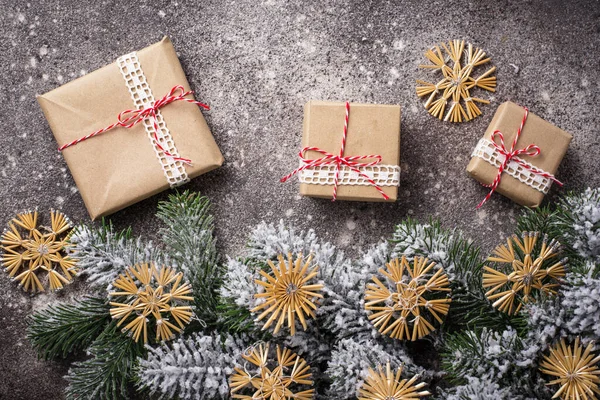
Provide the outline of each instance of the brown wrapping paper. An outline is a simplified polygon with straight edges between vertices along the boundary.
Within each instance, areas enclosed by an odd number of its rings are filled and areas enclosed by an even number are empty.
[[[518,156],[538,168],[554,175],[568,148],[573,136],[535,115],[530,112],[515,149],[520,149],[532,144],[538,145],[542,153],[534,157],[524,155]],[[494,131],[498,130],[503,133],[505,145],[509,151],[524,114],[524,108],[512,102],[505,102],[499,106],[483,138],[490,140]],[[544,197],[543,193],[521,182],[508,174],[504,173],[496,191],[521,205],[529,207],[536,207],[540,205]],[[481,158],[473,157],[467,167],[467,172],[478,181],[485,184],[491,184],[498,173],[498,169]]]
[[[92,219],[110,214],[169,188],[168,183],[142,122],[131,129],[119,127],[64,150],[63,154]],[[119,113],[127,109],[136,109],[117,63],[113,63],[38,97],[39,102],[59,146],[114,123]],[[186,171],[190,179],[220,166],[224,161],[199,108],[195,105],[181,101],[168,104],[160,110],[180,155],[192,160],[193,166],[186,166]],[[189,85],[171,42],[166,36],[162,41],[137,52],[141,66],[156,101],[167,94],[174,85],[181,85],[189,91]]]
[[[400,105],[383,105],[357,104],[351,103],[347,138],[344,156],[377,154],[382,156],[381,165],[400,165]],[[345,103],[339,102],[309,101],[304,108],[304,117],[302,147],[309,146],[314,146],[336,155],[341,147],[345,115]],[[364,201],[385,201],[382,195],[372,186],[361,186],[339,185],[337,198],[341,200]],[[332,198],[333,185],[323,185],[300,183],[300,195],[323,198]],[[381,186],[382,190],[391,198],[387,201],[397,201],[397,186]],[[305,155],[311,159],[319,158],[323,156],[316,152],[310,151]]]

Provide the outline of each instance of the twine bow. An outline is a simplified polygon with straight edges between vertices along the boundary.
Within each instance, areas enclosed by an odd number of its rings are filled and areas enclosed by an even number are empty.
[[[390,198],[373,179],[359,169],[380,164],[382,160],[381,155],[344,156],[348,127],[350,103],[346,101],[345,106],[345,120],[340,151],[338,155],[327,152],[317,147],[306,146],[299,152],[299,156],[303,164],[279,181],[285,182],[293,176],[301,171],[319,166],[330,165],[335,165],[335,171],[332,201],[336,201],[340,171],[342,166],[344,165],[364,178],[373,186],[378,190],[386,201]],[[308,159],[305,155],[307,151],[316,151],[324,156],[316,159]],[[369,162],[357,162],[357,160],[365,160],[368,159],[375,159],[375,161]]]
[[[481,184],[491,189],[486,196],[477,206],[478,209],[486,203],[497,188],[501,181],[503,172],[512,160],[527,170],[553,181],[561,186],[564,185],[551,174],[543,170],[535,168],[517,156],[524,155],[534,157],[540,154],[541,150],[537,145],[531,144],[524,148],[515,150],[516,145],[528,117],[529,110],[524,106],[524,116],[518,129],[511,146],[510,150],[506,150],[503,133],[496,129],[491,136],[491,141],[497,151],[506,158],[498,168],[498,172],[494,180],[491,184]],[[499,138],[500,144],[495,140]]]
[[[183,157],[175,156],[169,152],[161,145],[157,135],[159,129],[157,117],[157,112],[160,108],[177,101],[183,101],[195,104],[209,111],[209,105],[185,97],[193,93],[193,91],[187,91],[180,85],[176,85],[171,89],[169,93],[146,108],[133,110],[129,109],[118,114],[117,118],[117,122],[82,137],[60,146],[58,150],[62,151],[67,148],[78,144],[86,140],[106,132],[118,126],[129,129],[149,118],[151,119],[154,127],[154,132],[153,136],[156,146],[167,156],[191,166],[191,160]]]

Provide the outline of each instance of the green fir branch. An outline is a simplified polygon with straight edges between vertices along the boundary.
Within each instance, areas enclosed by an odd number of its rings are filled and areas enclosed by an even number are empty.
[[[27,335],[33,347],[37,352],[39,357],[47,360],[59,357],[64,358],[68,355],[84,349],[95,340],[98,335],[104,330],[111,319],[105,298],[88,297],[75,304],[65,304],[53,305],[36,312],[28,317],[28,326]]]
[[[70,383],[66,390],[66,400],[85,399],[98,399],[115,400],[128,398],[129,384],[133,379],[134,370],[138,361],[138,357],[144,357],[146,352],[143,343],[135,341],[121,332],[115,323],[111,323],[89,348],[90,359],[82,362],[74,363],[65,379]]]
[[[225,298],[221,298],[217,308],[219,324],[222,330],[231,333],[252,333],[256,331],[256,327],[251,312],[246,307],[242,307],[236,304],[231,299]]]
[[[535,231],[542,232],[547,235],[550,240],[555,239],[562,243],[564,237],[565,229],[568,229],[565,223],[565,216],[562,210],[553,209],[549,206],[543,206],[545,207],[533,208],[535,209],[526,208],[517,219],[517,229],[518,233]]]
[[[556,207],[559,219],[562,223],[564,228],[568,228],[567,234],[571,235],[575,234],[574,226],[583,222],[577,216],[578,212],[580,213],[585,209],[593,215],[585,214],[587,218],[585,218],[586,222],[590,224],[589,229],[596,230],[600,230],[600,221],[596,221],[597,217],[593,217],[600,203],[600,188],[588,188],[587,190],[580,192],[571,191],[561,198]]]
[[[222,267],[219,263],[216,247],[216,240],[213,235],[214,227],[214,220],[210,212],[210,202],[208,198],[189,191],[170,195],[167,201],[159,202],[157,216],[166,225],[160,231],[162,240],[167,247],[166,251],[172,264],[185,273],[192,285],[195,301],[195,312],[202,322],[209,325],[214,324],[216,320],[218,300],[216,291],[221,283]]]

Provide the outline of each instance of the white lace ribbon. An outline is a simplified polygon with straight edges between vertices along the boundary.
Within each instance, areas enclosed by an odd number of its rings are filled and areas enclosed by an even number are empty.
[[[552,180],[525,168],[512,159],[508,164],[504,172],[523,183],[545,194],[547,194],[552,184]],[[471,157],[477,157],[484,160],[493,166],[497,168],[504,162],[505,156],[499,152],[491,141],[482,137],[473,151]],[[514,158],[533,168],[538,168],[530,163],[518,157]]]
[[[151,106],[155,100],[150,87],[144,74],[137,56],[136,51],[122,56],[117,59],[117,64],[125,81],[135,107],[140,110]],[[154,125],[151,119],[147,118],[143,122],[147,134],[156,154],[156,156],[161,165],[163,172],[170,186],[176,187],[190,181],[183,162],[166,155],[155,142],[154,136],[155,130]],[[158,126],[158,130],[156,133],[160,146],[174,157],[179,157],[174,141],[159,110],[156,110],[156,122]]]
[[[361,167],[359,170],[369,177],[379,186],[399,186],[400,178],[400,166],[396,165],[375,165],[367,167]],[[336,165],[319,165],[314,167],[305,169],[299,172],[299,181],[302,183],[324,185],[334,185]],[[372,185],[365,177],[352,170],[348,166],[341,165],[338,185],[353,185],[368,186]]]

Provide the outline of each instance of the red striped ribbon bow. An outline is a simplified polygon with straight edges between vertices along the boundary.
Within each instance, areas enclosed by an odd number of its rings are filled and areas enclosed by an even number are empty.
[[[389,197],[373,179],[359,169],[379,164],[382,160],[381,155],[344,156],[348,127],[350,107],[350,102],[345,102],[345,121],[343,131],[342,142],[339,154],[337,155],[327,152],[317,147],[305,147],[299,152],[299,156],[303,165],[293,171],[281,179],[280,182],[285,182],[296,174],[304,170],[314,168],[318,166],[336,165],[332,201],[336,201],[340,170],[343,165],[365,178],[372,186],[374,186],[387,201]],[[314,159],[307,159],[305,155],[306,151],[316,151],[325,157]],[[368,162],[357,162],[357,160],[365,160],[368,159],[376,159],[376,161]]]
[[[484,199],[477,206],[478,209],[486,203],[497,188],[501,181],[503,172],[512,160],[527,170],[553,181],[561,186],[564,185],[551,174],[543,170],[535,168],[517,156],[524,155],[535,157],[541,153],[540,148],[532,143],[524,148],[515,150],[516,145],[528,117],[529,110],[524,106],[524,116],[518,129],[511,146],[510,151],[506,149],[502,132],[495,130],[491,137],[491,141],[497,151],[506,158],[498,168],[498,172],[494,180],[491,184],[481,184],[491,189]],[[495,142],[498,137],[501,143]]]
[[[171,89],[169,93],[162,98],[154,102],[151,106],[141,109],[129,109],[121,112],[117,118],[117,122],[82,137],[60,146],[58,150],[62,151],[67,148],[78,144],[86,140],[106,132],[118,126],[129,129],[140,123],[148,118],[152,120],[154,131],[153,136],[156,146],[167,156],[172,158],[177,161],[181,161],[191,166],[191,160],[186,158],[175,156],[166,150],[160,143],[157,134],[159,130],[157,116],[157,112],[160,108],[177,101],[183,101],[195,104],[209,111],[209,105],[185,97],[193,93],[193,91],[187,91],[180,85],[176,85]]]

